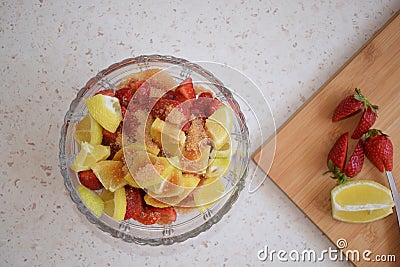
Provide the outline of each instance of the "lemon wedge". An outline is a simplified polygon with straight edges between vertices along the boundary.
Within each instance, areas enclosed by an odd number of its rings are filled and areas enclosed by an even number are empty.
[[[121,187],[114,192],[114,202],[113,200],[114,208],[112,217],[117,221],[120,221],[124,219],[126,211],[126,205],[127,205],[125,189],[124,187]]]
[[[93,118],[90,114],[87,114],[76,126],[74,134],[74,138],[76,142],[80,145],[83,142],[88,142],[94,145],[98,145],[101,144],[103,135],[102,132],[102,128],[99,123],[95,120]]]
[[[209,137],[211,138],[214,144],[216,150],[220,150],[226,143],[230,142],[230,135],[232,131],[232,122],[233,122],[231,109],[226,106],[222,106],[216,111],[208,118],[207,118],[205,123]]]
[[[109,190],[109,191],[113,192],[127,184],[126,180],[124,179],[125,173],[123,169],[123,163],[120,161],[108,160],[104,160],[94,164],[92,167],[93,172],[103,185],[105,189]]]
[[[331,192],[332,214],[335,219],[346,222],[357,223],[363,223],[375,221],[385,217],[393,212],[392,207],[393,209],[394,203],[390,189],[376,182],[368,180],[359,180],[336,186]]]
[[[122,119],[121,107],[118,98],[105,95],[99,94],[88,98],[85,100],[87,109],[88,109],[90,115],[105,129],[113,133],[115,132],[123,118]]]
[[[84,186],[80,184],[79,184],[77,188],[78,193],[84,203],[97,217],[101,216],[104,210],[104,201],[100,198],[101,197]]]
[[[81,148],[74,161],[72,167],[71,165],[71,169],[77,172],[90,169],[92,165],[99,161],[104,160],[109,157],[110,153],[110,148],[109,146],[97,145],[93,145],[87,142],[82,142],[81,144]]]

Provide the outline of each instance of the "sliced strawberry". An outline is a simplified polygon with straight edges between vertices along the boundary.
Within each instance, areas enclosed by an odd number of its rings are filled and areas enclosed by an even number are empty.
[[[137,89],[143,85],[146,81],[144,80],[136,80],[132,79],[129,83],[128,86],[131,90],[133,95],[136,91],[137,91]]]
[[[336,167],[340,172],[343,170],[345,163],[347,154],[348,144],[348,132],[346,132],[339,137],[329,152],[327,160],[329,169],[331,171],[336,174]],[[334,169],[332,169],[330,165],[332,165],[333,164]],[[332,164],[328,163],[331,162]]]
[[[96,93],[95,94],[95,95],[100,94],[109,96],[113,96],[111,97],[115,96],[115,93],[114,89],[107,89],[105,90],[100,91]]]
[[[102,129],[103,138],[102,141],[102,145],[107,146],[109,146],[116,141],[116,139],[118,134],[117,130],[115,133],[113,133],[105,129]]]
[[[187,100],[196,98],[196,95],[194,90],[193,83],[191,78],[187,78],[174,90],[181,95]]]
[[[132,218],[132,219],[137,220],[140,218],[144,210],[143,205],[143,201],[140,189],[128,186],[126,186],[125,189],[127,205],[126,207],[125,220]]]
[[[149,206],[145,206],[142,213],[140,215],[136,220],[141,223],[147,225],[151,225],[156,223],[160,220],[161,216],[160,211],[159,213],[159,208],[157,208]]]
[[[103,186],[102,184],[92,170],[85,170],[87,171],[82,171],[78,172],[78,176],[80,183],[89,189],[94,190],[98,190],[103,188]]]
[[[165,208],[158,208],[158,212],[160,213],[160,218],[157,223],[160,224],[171,224],[171,223],[176,221],[177,215],[175,209],[172,207],[167,207]]]
[[[353,177],[357,175],[362,170],[364,159],[364,144],[363,140],[359,140],[354,150],[354,151],[346,165],[343,171],[344,174],[348,177]]]
[[[332,117],[332,121],[335,122],[344,119],[353,115],[360,111],[364,106],[367,100],[366,99],[361,93],[362,92],[358,89],[354,89],[356,90],[356,94],[348,96],[339,103],[334,112]]]
[[[175,107],[179,106],[180,103],[176,100],[175,100],[160,98],[155,104],[150,112],[152,116],[156,118],[160,118],[161,120],[165,120],[168,115]]]
[[[163,98],[172,100],[176,100],[176,92],[174,90],[170,90],[166,92],[162,97]]]
[[[209,107],[208,112],[207,117],[211,115],[222,106],[224,105],[221,101],[216,98],[215,97]]]
[[[392,171],[393,167],[393,145],[391,141],[388,136],[381,131],[375,129],[371,129],[366,133],[365,148],[365,153],[368,159],[377,167],[379,171],[384,172],[385,170]]]
[[[115,92],[115,98],[116,96],[119,100],[121,106],[127,108],[131,100],[133,95],[131,89],[126,87],[120,89]]]
[[[144,105],[148,103],[150,95],[150,87],[148,83],[147,82],[143,82],[136,90],[134,93],[134,97],[138,104],[140,105]]]
[[[368,106],[364,111],[362,116],[358,124],[351,137],[351,138],[355,139],[359,139],[362,135],[368,131],[375,122],[377,117],[375,106]]]
[[[213,98],[213,94],[210,92],[203,92],[201,93],[200,93],[198,97],[201,98],[201,97],[208,98]]]

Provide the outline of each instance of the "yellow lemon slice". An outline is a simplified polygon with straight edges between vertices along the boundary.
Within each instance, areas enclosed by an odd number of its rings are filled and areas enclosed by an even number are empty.
[[[394,204],[390,189],[376,182],[367,180],[359,180],[336,186],[331,192],[332,214],[335,219],[346,222],[357,223],[363,223],[375,221],[385,217],[393,212],[392,208]]]
[[[80,184],[79,184],[77,188],[78,193],[80,196],[85,205],[99,218],[102,214],[104,210],[104,202],[100,197],[100,196],[88,189],[84,186]]]
[[[209,117],[206,122],[207,133],[214,143],[215,149],[220,150],[226,143],[230,142],[230,133],[231,135],[233,125],[232,124],[233,120],[232,119],[232,113],[231,109],[226,106],[222,106]]]
[[[115,220],[120,221],[124,219],[126,211],[126,204],[127,206],[125,188],[123,187],[121,187],[114,192],[114,202],[113,200],[114,207],[113,214],[112,216]]]
[[[126,180],[124,179],[125,173],[123,169],[123,163],[120,161],[107,160],[103,160],[94,164],[92,167],[93,172],[103,185],[105,189],[109,190],[109,191],[113,192],[127,184]]]
[[[225,158],[214,158],[212,162],[208,167],[206,171],[205,176],[207,178],[214,178],[223,176],[228,170],[230,165],[230,160],[229,160]]]
[[[114,196],[114,193],[108,190],[104,189],[103,189],[100,195],[100,196],[102,199],[102,200],[106,202],[110,200],[113,200]]]
[[[114,211],[114,199],[110,199],[112,200],[108,200],[104,202],[104,213],[111,217],[113,217]]]
[[[74,134],[74,139],[80,146],[81,142],[88,142],[94,145],[98,145],[101,144],[103,135],[102,132],[102,128],[99,123],[95,120],[93,118],[90,114],[87,114],[76,126]]]
[[[96,162],[104,160],[109,157],[110,153],[110,146],[94,145],[86,142],[82,142],[81,144],[81,148],[74,161],[72,167],[71,165],[71,169],[77,172],[85,170],[89,170]]]
[[[106,95],[98,94],[85,100],[87,109],[88,109],[90,115],[105,129],[113,133],[115,132],[123,118],[122,119],[121,108],[118,98]]]

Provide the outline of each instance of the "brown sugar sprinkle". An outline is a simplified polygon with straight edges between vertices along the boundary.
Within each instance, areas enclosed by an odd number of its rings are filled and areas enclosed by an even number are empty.
[[[185,156],[191,159],[195,159],[199,157],[201,153],[200,150],[200,142],[208,137],[206,133],[204,128],[203,119],[201,118],[195,118],[194,120],[193,118],[191,125],[188,129],[186,138],[185,147]]]

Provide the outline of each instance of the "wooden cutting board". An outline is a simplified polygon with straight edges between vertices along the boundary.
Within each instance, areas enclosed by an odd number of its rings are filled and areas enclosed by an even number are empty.
[[[272,139],[264,144],[253,156],[254,161],[267,173],[270,178],[311,220],[335,245],[339,239],[344,238],[348,242],[345,250],[358,250],[360,254],[360,261],[352,260],[356,266],[375,266],[376,262],[362,260],[362,251],[371,250],[371,260],[377,255],[396,255],[396,262],[386,263],[380,266],[400,266],[400,233],[395,213],[381,220],[372,223],[362,224],[353,224],[340,222],[333,219],[331,215],[330,190],[336,185],[336,181],[321,173],[327,170],[326,162],[327,154],[337,138],[343,133],[348,131],[350,135],[358,123],[361,113],[349,119],[334,123],[330,122],[333,111],[342,98],[353,93],[355,87],[361,88],[363,94],[373,103],[379,105],[378,118],[373,128],[378,128],[389,134],[394,146],[394,168],[393,173],[400,191],[400,16],[398,11],[389,22],[347,63],[328,81],[320,88],[308,102],[277,131],[275,156],[270,170],[269,159],[273,150],[275,143]],[[386,176],[380,172],[366,159],[361,173],[352,180],[365,179],[374,180],[389,187]],[[349,154],[353,151],[356,141],[352,139],[349,144]]]

